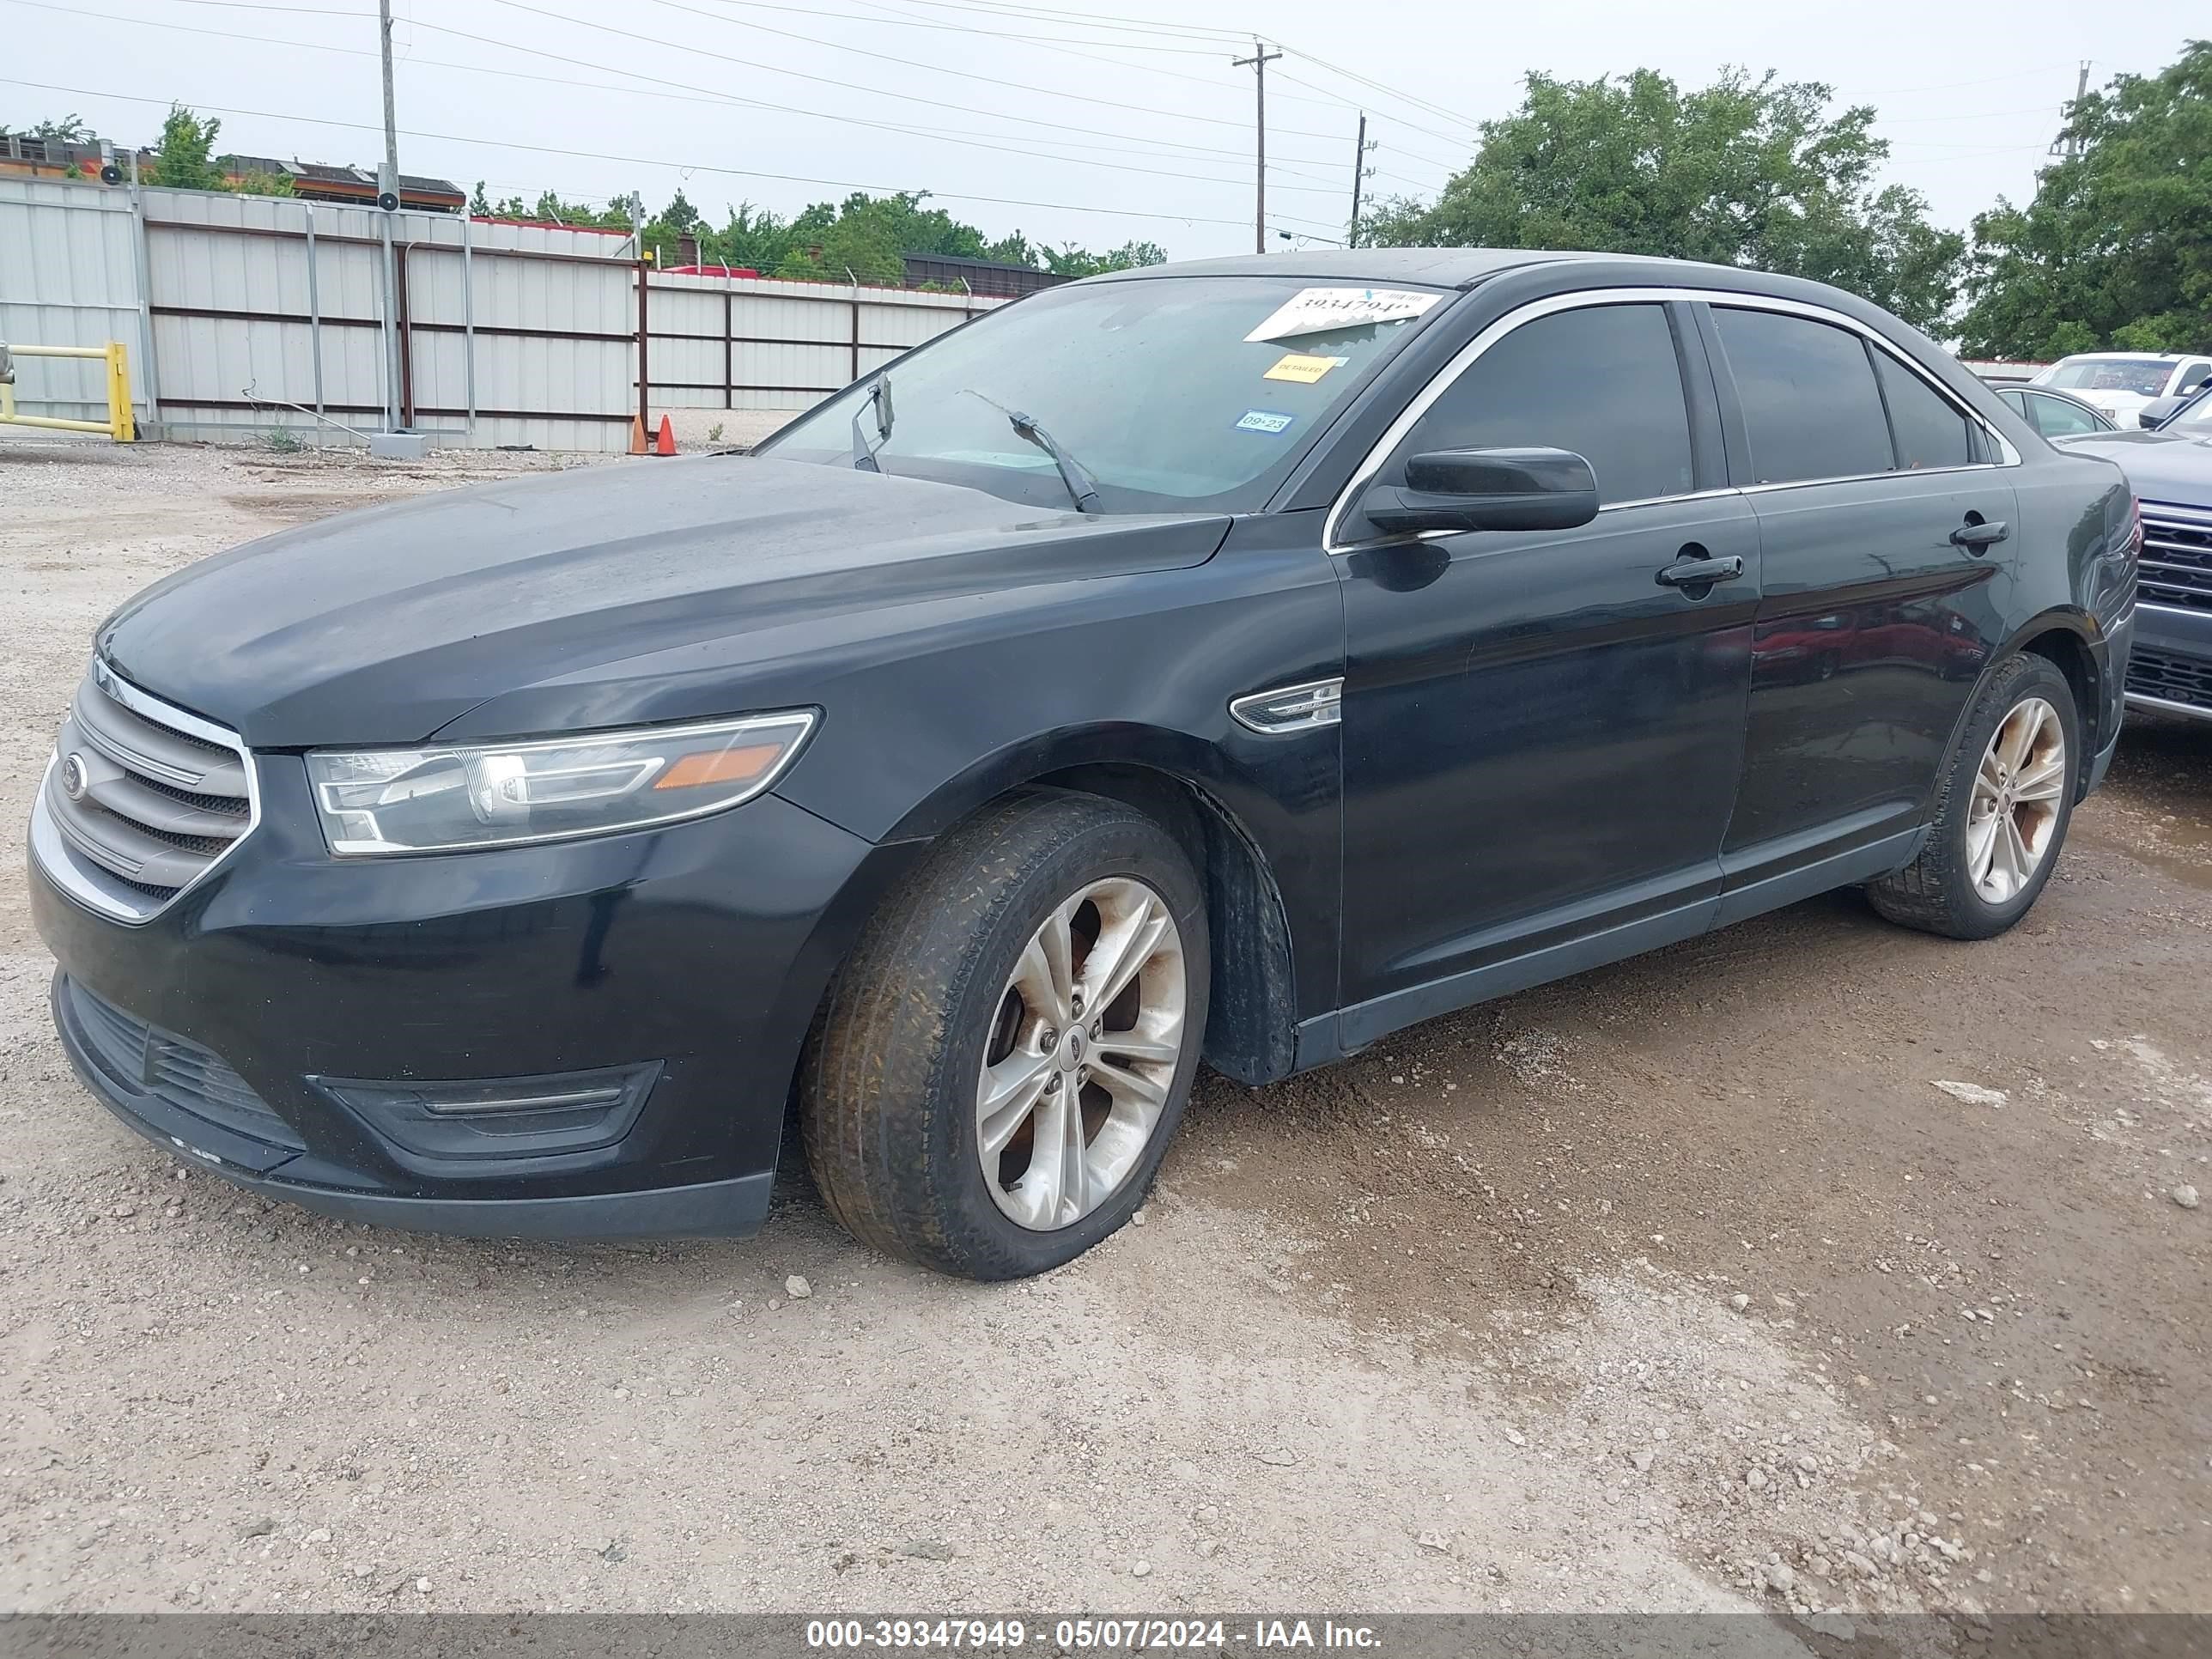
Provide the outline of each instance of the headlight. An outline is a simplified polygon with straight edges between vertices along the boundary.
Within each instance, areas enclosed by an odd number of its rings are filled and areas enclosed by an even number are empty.
[[[327,845],[337,855],[370,855],[490,848],[619,831],[690,817],[736,805],[767,790],[795,757],[817,720],[814,710],[799,710],[719,721],[493,744],[312,752],[305,759]]]

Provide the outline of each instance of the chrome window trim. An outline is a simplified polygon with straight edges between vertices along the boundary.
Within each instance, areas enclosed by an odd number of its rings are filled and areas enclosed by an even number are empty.
[[[1432,377],[1376,441],[1330,507],[1323,529],[1323,551],[1337,555],[1399,538],[1378,538],[1368,542],[1346,542],[1339,535],[1353,503],[1417,422],[1476,361],[1500,340],[1529,322],[1565,311],[1622,304],[1699,302],[1793,314],[1843,328],[1871,343],[1920,379],[1990,438],[2000,456],[1996,461],[1966,463],[1955,467],[1911,469],[1911,476],[2019,466],[2023,459],[2011,441],[1923,367],[1896,350],[1879,331],[1856,319],[1823,306],[1778,296],[1693,288],[1636,287],[1575,290],[1534,300],[1487,325]],[[1905,476],[1895,471],[1722,488],[1607,504],[1600,513],[1662,502]],[[1458,532],[1420,532],[1420,540]]]
[[[108,889],[121,883],[107,872],[88,873],[69,848],[46,803],[47,788],[59,755],[52,752],[34,798],[30,824],[30,851],[40,869],[61,892],[93,913],[128,926],[140,926],[155,918],[198,886],[252,837],[262,817],[262,801],[255,757],[237,733],[151,696],[118,676],[103,659],[94,656],[89,673],[97,689],[126,708],[155,723],[223,748],[239,757],[246,781],[248,819],[238,836],[185,884],[157,902],[144,894],[151,907],[141,910]]]

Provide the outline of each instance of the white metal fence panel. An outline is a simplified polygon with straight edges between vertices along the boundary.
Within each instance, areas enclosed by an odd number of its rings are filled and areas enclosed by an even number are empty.
[[[562,449],[616,449],[626,445],[635,403],[635,265],[615,257],[627,244],[602,237],[578,238],[586,253],[515,245],[514,234],[532,228],[470,224],[466,249],[459,239],[460,221],[434,222],[436,237],[409,241],[405,258],[410,386],[416,425],[433,430],[467,429],[477,444],[525,444]]]
[[[800,282],[653,275],[642,296],[629,239],[607,233],[205,192],[0,179],[0,337],[46,344],[129,343],[143,433],[236,436],[283,428],[324,441],[384,426],[388,398],[403,422],[450,442],[605,450],[623,447],[641,404],[649,422],[670,407],[794,413],[1000,301]],[[98,419],[105,407],[96,366],[23,360],[17,397],[29,412]],[[386,304],[386,234],[393,243],[392,306]],[[397,338],[399,374],[388,367]]]
[[[659,405],[799,412],[910,349],[1005,301],[999,300],[763,279],[656,276],[651,280],[650,365],[653,402]]]
[[[386,380],[380,253],[364,212],[299,202],[195,191],[147,190],[145,196],[147,262],[162,424],[191,436],[281,428],[313,431],[318,422],[301,410],[319,409],[344,425],[380,424]]]
[[[92,347],[121,340],[129,349],[134,396],[145,418],[143,366],[148,349],[143,334],[134,216],[126,197],[98,185],[11,178],[0,179],[0,342],[33,345]],[[21,412],[50,419],[106,420],[105,366],[86,360],[18,358],[15,392]]]

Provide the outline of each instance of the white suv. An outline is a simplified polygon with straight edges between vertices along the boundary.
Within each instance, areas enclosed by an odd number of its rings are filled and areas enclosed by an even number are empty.
[[[2066,391],[2103,410],[2124,428],[2133,428],[2138,411],[2156,398],[2190,393],[2212,379],[2212,356],[2128,352],[2106,352],[2069,356],[2037,374],[2030,383]]]

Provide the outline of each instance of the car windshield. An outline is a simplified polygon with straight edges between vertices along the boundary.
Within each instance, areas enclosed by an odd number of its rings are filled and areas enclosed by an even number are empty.
[[[2212,389],[2199,394],[2190,403],[2183,406],[2167,423],[2167,430],[2185,431],[2195,436],[2212,435]]]
[[[2136,359],[2091,357],[2068,361],[2055,367],[2040,383],[2066,390],[2130,392],[2146,397],[2160,396],[2179,360],[2148,361]]]
[[[1372,288],[1280,277],[1155,277],[1071,286],[1036,294],[921,348],[813,410],[761,447],[781,459],[862,467],[981,488],[1028,504],[1067,507],[1090,487],[1085,510],[1131,513],[1203,509],[1249,512],[1261,505],[1340,409],[1450,296],[1431,287]]]

